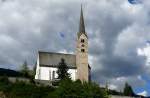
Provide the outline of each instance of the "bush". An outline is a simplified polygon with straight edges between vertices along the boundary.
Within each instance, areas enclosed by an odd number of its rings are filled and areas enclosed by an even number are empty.
[[[1,78],[0,79],[0,91],[2,91],[7,97],[8,98],[107,98],[108,96],[106,91],[101,89],[100,89],[99,85],[98,85],[95,83],[89,82],[91,83],[83,82],[83,84],[80,80],[74,81],[74,82],[69,79],[60,80],[59,85],[57,88],[41,86],[36,86],[36,85],[32,83],[28,83],[16,81],[16,83],[12,83],[8,81],[7,77],[3,77]]]
[[[74,82],[69,79],[64,79],[66,80],[61,81],[58,88],[56,90],[53,94],[57,95],[56,97],[68,98],[72,97],[73,98],[79,97],[80,98],[80,97],[93,98],[107,98],[108,96],[106,91],[101,89],[100,89],[99,85],[96,84],[91,82],[90,83],[84,82],[83,83],[79,80],[78,80]]]
[[[10,84],[7,77],[6,76],[2,76],[1,78],[0,76],[0,91],[8,92],[10,89]]]

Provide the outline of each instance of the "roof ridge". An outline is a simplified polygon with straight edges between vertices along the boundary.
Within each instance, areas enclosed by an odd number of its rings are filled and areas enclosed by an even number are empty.
[[[75,55],[75,54],[63,53],[58,52],[54,52],[42,51],[38,51],[38,53],[43,53],[54,54],[58,54],[71,55]]]

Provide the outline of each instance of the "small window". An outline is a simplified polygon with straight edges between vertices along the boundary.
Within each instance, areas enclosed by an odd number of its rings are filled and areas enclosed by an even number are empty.
[[[52,79],[55,79],[55,71],[53,71],[52,75]]]
[[[49,71],[49,80],[51,80],[51,71]]]
[[[81,39],[81,42],[84,43],[84,39]]]
[[[81,49],[81,52],[85,52],[85,50],[83,49]]]
[[[84,44],[80,45],[83,47],[84,47]]]

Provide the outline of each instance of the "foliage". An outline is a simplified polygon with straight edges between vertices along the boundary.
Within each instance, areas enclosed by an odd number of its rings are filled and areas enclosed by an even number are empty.
[[[0,79],[0,91],[8,91],[9,89],[9,85],[10,87],[8,79],[6,76],[1,76]]]
[[[50,90],[52,90],[48,87],[38,87],[34,85],[30,84],[28,84],[21,82],[19,82],[14,84],[13,83],[12,88],[13,88],[9,94],[9,96],[13,97],[12,96],[14,97],[12,98],[45,98]]]
[[[133,91],[131,86],[127,83],[125,83],[124,92],[123,92],[125,96],[134,96],[135,95]]]
[[[60,81],[59,86],[54,88],[55,87],[39,86],[38,84],[38,86],[32,83],[28,83],[17,81],[14,83],[9,82],[7,78],[8,77],[4,77],[0,78],[0,91],[2,91],[7,97],[8,98],[108,98],[107,92],[104,90],[100,89],[99,85],[98,85],[95,83],[89,82],[91,83],[83,82],[83,84],[80,80],[74,81],[73,81],[69,79],[64,79]]]
[[[108,96],[106,91],[105,90],[101,90],[99,86],[99,85],[96,84],[91,82],[90,83],[84,82],[83,83],[79,80],[78,80],[74,82],[69,79],[65,79],[61,81],[58,87],[54,93],[54,94],[58,96],[54,96],[59,98],[60,97],[69,98],[73,97],[77,98],[75,97],[88,98],[93,98],[95,96],[97,98],[107,98]]]
[[[8,98],[46,98],[49,92],[51,92],[55,90],[54,88],[50,87],[37,86],[34,84],[17,81],[18,82],[14,83],[9,82],[7,78],[6,77],[2,77],[1,79],[0,77],[0,91],[4,92],[4,93],[7,97]]]
[[[57,72],[58,76],[58,79],[62,80],[66,78],[70,78],[70,74],[68,72],[68,68],[67,64],[66,64],[64,59],[61,59],[61,63],[60,61]]]
[[[29,70],[27,62],[28,61],[24,61],[24,62],[21,67],[21,70],[20,70],[24,77],[29,77]]]

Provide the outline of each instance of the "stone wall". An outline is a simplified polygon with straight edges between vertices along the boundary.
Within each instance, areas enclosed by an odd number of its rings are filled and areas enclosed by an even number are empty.
[[[8,77],[8,80],[13,83],[17,82],[15,81],[20,81],[28,83],[31,81],[27,78],[19,77]]]

